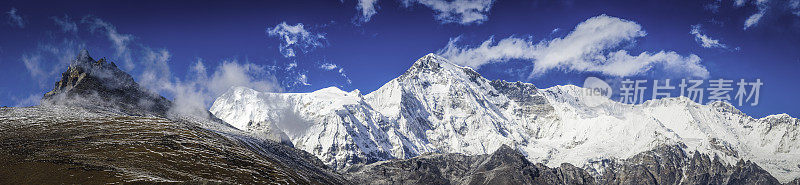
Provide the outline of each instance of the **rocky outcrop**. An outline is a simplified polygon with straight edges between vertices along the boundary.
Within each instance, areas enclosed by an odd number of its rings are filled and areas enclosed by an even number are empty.
[[[366,95],[361,95],[359,91],[345,92],[336,88],[328,88],[308,93],[281,93],[261,92],[241,87],[232,89],[217,98],[210,111],[220,118],[249,131],[272,130],[271,124],[284,132],[296,147],[314,154],[331,167],[341,169],[354,164],[397,159],[408,159],[427,153],[458,153],[468,155],[490,154],[504,144],[520,151],[529,160],[542,163],[551,168],[567,163],[583,168],[589,165],[588,172],[601,179],[600,174],[606,174],[601,167],[618,168],[610,165],[617,164],[638,154],[659,150],[659,146],[684,145],[680,148],[691,152],[675,152],[676,156],[654,156],[647,159],[643,154],[640,162],[651,162],[651,166],[626,164],[627,168],[620,167],[610,181],[637,181],[624,175],[641,176],[658,174],[652,179],[642,181],[663,184],[682,182],[685,170],[681,169],[695,153],[705,154],[725,165],[734,166],[741,159],[750,160],[781,182],[788,182],[800,177],[800,120],[787,115],[775,115],[757,119],[743,114],[728,103],[699,104],[685,97],[655,99],[639,104],[624,104],[602,96],[591,95],[587,89],[572,85],[557,86],[541,89],[529,83],[497,81],[489,81],[471,68],[459,66],[433,53],[416,60],[405,73]],[[731,172],[725,171],[709,177],[697,176],[697,181],[726,182]]]
[[[171,103],[166,99],[139,86],[130,75],[118,69],[113,62],[92,59],[86,51],[82,52],[69,67],[53,90],[45,95],[41,105],[32,107],[0,108],[0,180],[0,184],[129,184],[181,183],[188,184],[348,184],[341,174],[335,172],[314,156],[304,151],[238,130],[211,115],[207,117],[175,114],[165,115]]]
[[[568,164],[564,164],[555,168],[550,168],[542,164],[534,164],[530,162],[519,152],[503,144],[498,150],[491,154],[471,156],[460,154],[428,154],[405,160],[394,160],[365,165],[357,165],[347,169],[347,178],[358,184],[595,184],[594,178],[581,169]]]
[[[99,60],[94,60],[86,50],[82,50],[75,60],[73,60],[65,72],[62,73],[60,80],[55,83],[55,87],[49,92],[45,94],[42,100],[42,104],[53,104],[77,106],[90,106],[108,108],[121,111],[124,113],[134,115],[145,115],[152,114],[164,116],[170,107],[172,103],[165,98],[140,86],[131,76],[118,68],[114,63],[103,58]]]
[[[754,163],[749,161],[740,161],[734,165],[727,165],[720,161],[719,157],[712,157],[695,151],[690,157],[682,148],[682,146],[662,146],[650,151],[644,152],[631,158],[607,164],[603,168],[604,173],[597,180],[602,184],[780,184],[777,179],[772,176],[766,171]]]
[[[717,159],[712,160],[709,156],[694,151],[692,156],[687,156],[681,146],[665,146],[616,162],[609,160],[598,168],[590,168],[586,170],[564,162],[560,167],[550,168],[540,163],[534,164],[530,162],[518,151],[504,145],[492,154],[473,156],[468,156],[460,154],[428,154],[405,160],[393,160],[366,165],[357,165],[347,169],[347,177],[355,182],[365,184],[655,184],[780,184],[774,177],[754,163],[747,161],[741,161],[733,166],[724,164]]]

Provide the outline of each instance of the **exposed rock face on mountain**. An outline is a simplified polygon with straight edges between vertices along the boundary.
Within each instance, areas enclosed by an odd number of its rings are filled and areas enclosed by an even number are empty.
[[[503,146],[491,154],[469,156],[461,154],[425,154],[411,159],[401,160],[392,160],[363,165],[353,165],[347,169],[347,177],[359,184],[576,184],[721,184],[780,184],[775,178],[752,162],[741,161],[733,166],[723,164],[719,159],[710,160],[709,156],[695,152],[693,156],[684,156],[684,151],[678,146],[663,146],[651,151],[645,152],[628,159],[619,161],[607,167],[608,172],[599,178],[595,178],[583,169],[564,162],[558,167],[551,168],[540,163],[534,164],[530,162],[519,152],[507,146]]]
[[[311,152],[333,167],[342,168],[350,164],[367,163],[396,158],[409,158],[428,152],[455,152],[473,155],[490,153],[503,144],[516,145],[515,142],[526,142],[531,136],[521,123],[550,116],[547,111],[552,109],[538,92],[524,89],[536,89],[530,84],[496,81],[493,85],[474,71],[445,62],[439,56],[429,55],[417,61],[406,73],[370,94],[362,96],[359,91],[345,92],[333,87],[309,93],[263,93],[244,88],[234,88],[217,99],[211,109],[216,116],[243,130],[260,130],[263,126],[248,123],[273,123],[289,136],[296,147]],[[520,117],[508,115],[525,114]],[[495,85],[503,91],[495,90]]]
[[[530,162],[519,152],[505,145],[490,154],[469,156],[461,154],[425,154],[411,159],[401,160],[393,160],[364,165],[354,165],[347,169],[347,176],[358,184],[595,184],[593,177],[581,169],[568,164],[564,164],[555,168],[550,168],[542,164],[534,164]]]
[[[757,119],[745,115],[727,103],[717,102],[706,105],[698,104],[684,97],[658,99],[635,105],[623,104],[607,99],[588,99],[583,88],[570,85],[539,89],[532,84],[515,82],[489,81],[470,68],[457,66],[438,56],[430,54],[416,61],[408,71],[371,93],[363,95],[359,91],[347,92],[332,87],[309,93],[267,93],[239,87],[231,89],[216,100],[210,110],[213,114],[237,128],[251,132],[268,129],[272,133],[283,132],[296,147],[318,156],[323,162],[337,169],[345,169],[352,165],[396,159],[409,159],[427,153],[458,153],[468,155],[490,154],[505,144],[521,153],[527,160],[553,168],[560,167],[562,163],[568,163],[584,170],[601,183],[605,178],[618,183],[628,178],[612,172],[628,169],[614,166],[641,154],[666,146],[681,146],[682,156],[688,158],[696,153],[712,156],[723,165],[734,166],[742,159],[762,168],[781,182],[788,182],[800,176],[800,120],[783,114]],[[728,179],[727,175],[722,175],[717,179]],[[753,169],[744,163],[744,169]]]
[[[14,108],[0,108],[0,180],[0,184],[68,184],[149,183],[164,182],[198,184],[347,184],[345,179],[311,154],[234,128],[218,119],[180,115],[163,116],[166,109],[171,103],[163,97],[150,93],[136,84],[131,77],[104,60],[94,61],[83,52],[69,68],[55,90],[46,94],[43,99],[50,102],[39,106]]]
[[[54,104],[78,106],[90,105],[110,108],[114,110],[119,110],[127,114],[140,115],[150,114],[165,115],[171,105],[169,101],[161,96],[142,87],[128,74],[121,70],[113,63],[104,59],[96,60],[90,57],[87,50],[82,50],[79,54],[76,59],[72,61],[67,70],[63,72],[60,80],[56,82],[53,90],[45,94],[42,100],[42,104]]]
[[[602,184],[780,184],[778,180],[753,162],[741,160],[734,165],[729,165],[717,158],[696,152],[687,152],[683,150],[683,146],[662,146],[652,150],[638,154],[631,158],[614,162],[603,169],[608,172],[599,178],[598,182]],[[692,153],[691,157],[685,154]]]

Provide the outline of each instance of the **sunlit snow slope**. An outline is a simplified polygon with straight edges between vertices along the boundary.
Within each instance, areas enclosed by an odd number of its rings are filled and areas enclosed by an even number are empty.
[[[787,182],[800,176],[800,126],[797,119],[784,114],[755,119],[748,116],[726,103],[718,102],[707,105],[697,104],[683,97],[654,100],[638,105],[621,104],[610,100],[588,105],[580,87],[570,85],[539,89],[528,83],[497,81],[489,81],[470,68],[457,66],[434,54],[429,54],[416,61],[407,72],[371,93],[362,96],[359,91],[348,92],[332,87],[309,93],[267,93],[241,87],[232,88],[216,100],[210,110],[213,114],[240,129],[253,132],[261,132],[274,138],[289,140],[298,148],[312,153],[332,167],[341,168],[357,163],[367,163],[397,158],[409,158],[429,152],[475,154],[491,153],[504,144],[514,147],[525,154],[529,160],[554,167],[566,162],[601,174],[608,160],[625,159],[663,145],[680,146],[691,153],[696,151],[721,158],[732,165],[741,159],[754,161],[782,182]]]

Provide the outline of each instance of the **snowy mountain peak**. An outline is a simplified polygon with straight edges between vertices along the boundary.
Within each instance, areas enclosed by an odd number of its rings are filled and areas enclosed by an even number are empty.
[[[414,64],[414,65],[426,63],[449,63],[446,58],[440,56],[433,53],[429,53],[417,60]]]
[[[313,92],[311,93],[318,94],[331,94],[344,95],[348,94],[348,93],[342,90],[337,87],[333,86],[325,88]]]
[[[785,113],[781,113],[781,114],[770,115],[763,118],[764,119],[792,119],[794,118],[789,115]]]
[[[407,159],[426,153],[459,153],[468,155],[489,154],[505,145],[520,152],[532,162],[541,162],[553,168],[567,162],[601,176],[608,162],[626,159],[663,146],[679,147],[688,154],[696,152],[714,156],[731,165],[742,159],[755,162],[784,183],[800,176],[800,128],[796,119],[780,115],[759,119],[754,119],[725,104],[700,105],[684,97],[652,100],[640,105],[623,104],[606,98],[596,99],[585,95],[583,87],[567,85],[538,89],[533,84],[519,82],[489,81],[470,68],[458,66],[435,54],[428,54],[415,62],[406,73],[390,81],[375,91],[362,96],[358,91],[346,92],[334,87],[308,93],[264,93],[233,95],[226,94],[217,99],[211,109],[217,117],[248,130],[266,129],[272,124],[286,134],[295,147],[312,153],[334,168],[341,169],[357,163],[369,163],[391,159]]]
[[[430,53],[415,61],[412,65],[406,72],[404,76],[418,73],[429,72],[439,72],[441,69],[443,64],[449,64],[445,59],[434,54]]]
[[[259,92],[256,90],[241,86],[232,86],[231,88],[226,91],[223,95],[237,95],[250,94],[254,94]]]
[[[480,76],[479,74],[470,68],[461,66],[455,64],[450,62],[445,58],[432,53],[430,53],[415,61],[412,65],[400,78],[405,78],[411,76],[424,74],[439,73],[448,73],[448,76],[450,77],[465,76],[460,73],[468,73]]]
[[[795,118],[790,116],[790,115],[783,113],[781,114],[771,115],[758,119],[761,121],[771,123],[782,123],[790,125],[798,126],[799,123],[800,125],[800,119]]]

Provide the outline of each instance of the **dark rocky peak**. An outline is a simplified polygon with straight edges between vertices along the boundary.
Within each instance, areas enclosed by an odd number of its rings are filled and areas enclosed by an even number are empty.
[[[489,155],[487,159],[479,165],[476,169],[478,171],[488,171],[495,170],[500,167],[513,167],[518,168],[524,166],[530,165],[530,163],[525,157],[525,156],[518,151],[506,145],[503,145],[496,150],[496,151]]]
[[[740,159],[731,171],[727,184],[780,184],[778,180],[760,167],[756,164],[750,161],[745,161]]]
[[[94,60],[86,50],[82,50],[76,58],[71,62],[66,71],[62,73],[61,78],[55,84],[54,88],[43,96],[42,101],[42,105],[47,105],[56,104],[60,105],[81,106],[111,108],[127,114],[136,115],[165,115],[172,103],[163,97],[142,87],[127,73],[117,68],[115,64],[103,58],[99,60]]]
[[[732,185],[745,184],[780,184],[776,179],[753,162],[742,160],[734,166],[725,165],[718,159],[711,160],[710,156],[696,152],[692,155],[687,155],[683,145],[665,145],[636,155],[631,158],[604,162],[602,174],[590,167],[591,174],[585,169],[564,163],[557,167],[549,167],[539,163],[534,164],[526,159],[523,154],[509,146],[503,145],[491,154],[483,155],[467,156],[462,154],[437,154],[436,157],[423,156],[405,160],[391,160],[384,162],[370,164],[352,171],[346,175],[357,184],[728,184]],[[791,182],[796,184],[799,180]]]
[[[518,82],[507,82],[504,80],[495,80],[490,82],[490,85],[494,87],[498,92],[502,94],[506,94],[512,97],[528,97],[537,94],[537,88],[533,84],[529,83],[525,83],[517,81]]]
[[[522,156],[522,154],[520,152],[513,148],[509,146],[504,144],[492,153],[492,155],[509,156]]]
[[[94,59],[90,57],[88,50],[82,49],[84,50],[81,50],[76,58],[77,59],[73,61],[73,65],[75,63],[90,63],[88,62],[94,61]]]

